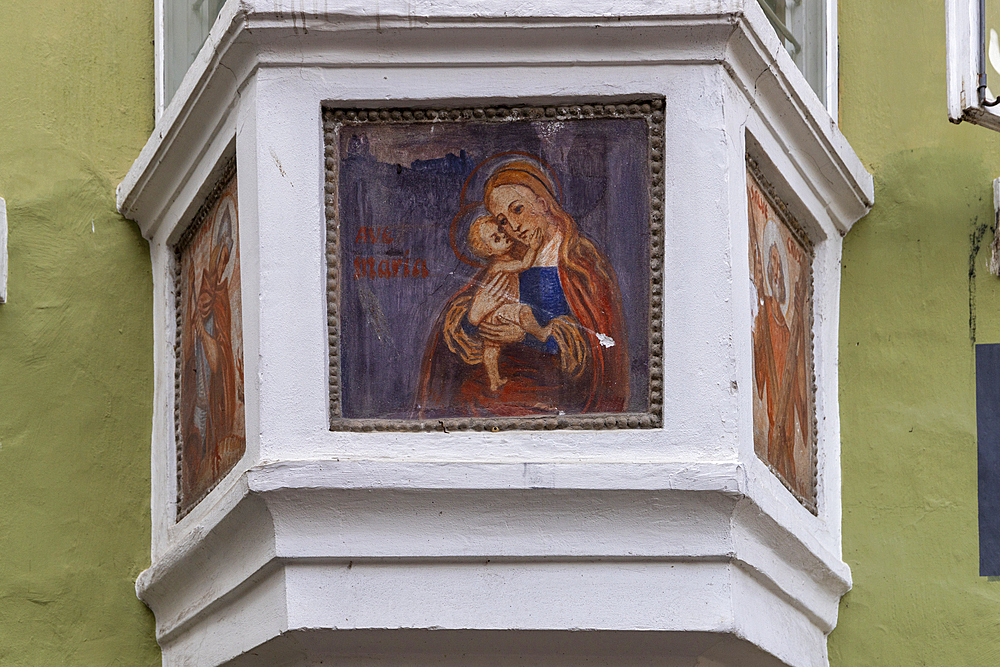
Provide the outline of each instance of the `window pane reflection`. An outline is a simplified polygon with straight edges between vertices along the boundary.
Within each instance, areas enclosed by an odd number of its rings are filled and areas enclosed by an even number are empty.
[[[205,41],[214,22],[224,4],[224,0],[163,0],[164,24],[164,107],[168,104]]]
[[[793,60],[820,99],[826,105],[826,66],[827,62],[826,17],[826,0],[758,0]]]

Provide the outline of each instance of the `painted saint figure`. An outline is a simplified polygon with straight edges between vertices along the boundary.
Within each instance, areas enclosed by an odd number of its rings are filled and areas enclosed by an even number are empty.
[[[750,203],[751,260],[756,297],[756,312],[753,324],[754,384],[754,450],[802,497],[813,500],[811,375],[808,342],[808,256],[801,243],[775,214],[772,206],[750,176],[747,187]]]
[[[196,358],[200,384],[204,389],[204,398],[207,404],[203,435],[205,451],[212,451],[211,464],[213,474],[218,474],[221,462],[220,444],[232,436],[237,400],[236,364],[233,353],[231,337],[231,314],[229,280],[223,276],[230,259],[232,243],[228,210],[224,210],[217,242],[210,251],[209,265],[202,275],[197,293],[196,314],[193,320],[196,337]]]
[[[433,328],[422,365],[416,410],[423,419],[439,416],[518,416],[565,413],[622,412],[628,407],[629,389],[628,349],[619,285],[612,265],[592,242],[579,234],[574,219],[561,207],[554,183],[534,159],[519,159],[500,164],[485,182],[482,203],[514,246],[505,253],[536,254],[517,275],[518,303],[528,307],[540,331],[528,331],[534,327],[526,317],[489,318],[489,314],[510,303],[511,290],[502,274],[485,267],[449,300]],[[483,357],[489,348],[497,349],[498,375],[506,380],[494,390]],[[538,251],[531,250],[533,239],[540,235]]]
[[[182,253],[183,282],[181,287],[185,298],[182,338],[181,418],[182,430],[181,510],[186,511],[206,493],[233,467],[245,450],[245,431],[243,415],[243,387],[241,343],[238,339],[240,318],[238,310],[239,290],[239,258],[235,237],[236,216],[235,197],[224,195]]]

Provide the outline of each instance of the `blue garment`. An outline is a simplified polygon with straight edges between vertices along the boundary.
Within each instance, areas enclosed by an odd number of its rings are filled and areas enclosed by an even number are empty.
[[[520,302],[530,306],[539,326],[544,327],[554,318],[571,314],[559,277],[558,267],[530,267],[519,274]],[[550,354],[559,354],[559,346],[551,335],[546,341],[540,341],[529,333],[521,343],[533,349]],[[462,327],[466,334],[472,336],[478,336],[478,328],[470,324],[467,319],[463,319]]]
[[[553,319],[571,313],[559,278],[558,267],[551,267],[532,267],[523,271],[519,275],[520,302],[529,305],[539,326],[544,327]],[[545,341],[540,341],[529,334],[523,341],[526,346],[551,354],[557,354],[559,349],[555,339],[551,336]]]

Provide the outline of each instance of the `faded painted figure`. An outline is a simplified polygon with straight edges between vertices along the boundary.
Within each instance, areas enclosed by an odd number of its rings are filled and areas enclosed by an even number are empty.
[[[811,506],[815,501],[813,459],[814,443],[812,409],[812,390],[809,273],[810,254],[801,237],[777,212],[753,176],[748,174],[748,187],[750,231],[750,257],[755,291],[753,328],[754,372],[754,440],[756,452],[802,500]]]
[[[494,164],[484,187],[482,204],[491,217],[470,229],[472,252],[493,260],[448,301],[432,330],[422,366],[417,402],[418,416],[516,416],[626,411],[629,401],[629,368],[627,340],[618,281],[611,264],[592,242],[579,234],[574,219],[561,207],[555,184],[537,159],[522,156],[505,160],[491,158],[482,164]]]
[[[495,291],[505,302],[484,315],[481,310],[469,313],[469,323],[475,327],[483,323],[489,325],[510,323],[516,324],[540,341],[546,341],[552,334],[552,323],[543,328],[538,324],[531,307],[518,301],[520,273],[532,267],[536,259],[543,238],[541,229],[536,230],[530,238],[528,249],[520,260],[512,256],[511,251],[515,242],[504,232],[502,222],[491,216],[483,216],[476,219],[470,228],[469,237],[470,248],[476,256],[490,260],[484,283],[472,301],[492,305],[491,296]],[[500,344],[485,337],[482,342],[483,346],[483,363],[489,379],[491,392],[496,393],[508,381],[499,374],[499,360]]]
[[[187,511],[215,486],[236,463],[245,451],[239,257],[237,235],[236,185],[234,178],[181,254],[183,310],[181,389],[182,460],[180,486],[181,494],[179,512]]]

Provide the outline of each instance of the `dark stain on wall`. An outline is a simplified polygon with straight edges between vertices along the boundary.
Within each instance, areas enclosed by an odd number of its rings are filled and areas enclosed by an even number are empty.
[[[982,224],[978,224],[978,215],[973,220],[973,227],[970,233],[970,245],[968,283],[969,317],[969,330],[970,342],[974,345],[976,341],[976,261],[982,245],[982,241],[988,226],[986,223]]]

